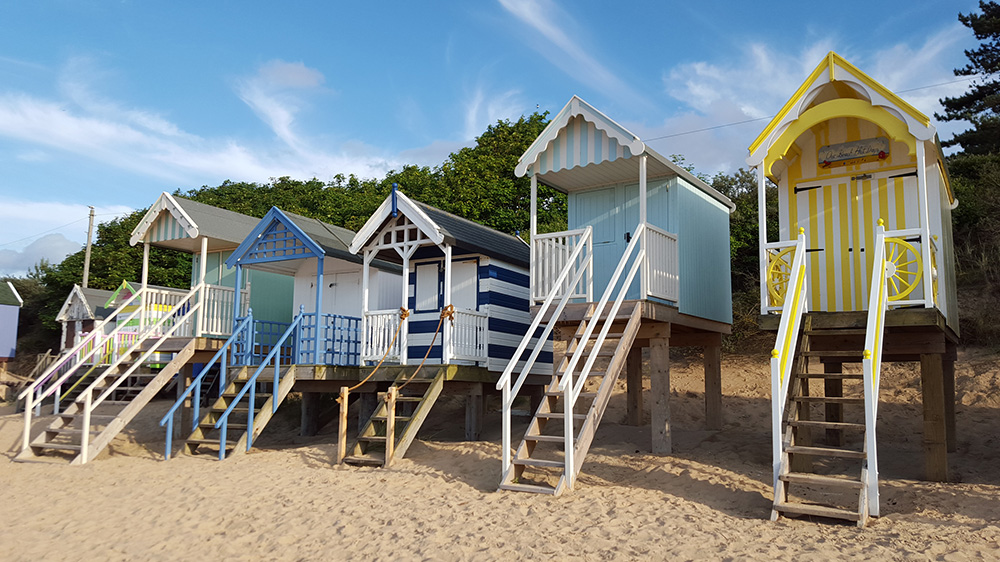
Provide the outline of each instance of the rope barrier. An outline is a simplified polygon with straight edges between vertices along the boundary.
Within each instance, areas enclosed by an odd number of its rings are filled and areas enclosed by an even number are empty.
[[[347,393],[352,392],[366,383],[377,372],[392,349],[395,343],[404,320],[410,315],[410,311],[404,307],[400,307],[399,322],[393,337],[384,354],[374,369],[361,381],[355,385],[347,389]],[[338,397],[337,401],[339,402],[342,398]]]
[[[428,347],[424,357],[418,367],[414,372],[397,390],[400,391],[413,380],[420,371],[429,356],[445,318],[454,321],[454,305],[447,305],[441,312],[438,324],[431,342]]]

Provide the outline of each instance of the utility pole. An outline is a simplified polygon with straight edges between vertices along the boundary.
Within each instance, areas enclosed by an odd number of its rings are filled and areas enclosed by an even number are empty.
[[[82,284],[82,288],[87,288],[88,284],[90,261],[91,254],[92,236],[95,211],[94,206],[89,206],[89,222],[86,247]]]

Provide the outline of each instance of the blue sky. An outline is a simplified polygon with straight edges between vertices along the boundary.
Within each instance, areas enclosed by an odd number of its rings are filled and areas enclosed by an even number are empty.
[[[540,110],[556,113],[575,93],[635,133],[662,155],[681,154],[702,173],[732,172],[744,164],[747,146],[829,50],[837,52],[929,115],[939,109],[937,99],[965,91],[968,81],[957,81],[951,70],[967,63],[962,51],[978,44],[956,16],[979,8],[973,0],[843,1],[834,3],[702,1],[698,3],[517,0],[466,2],[327,2],[75,0],[0,1],[0,274],[22,274],[42,257],[58,262],[85,242],[88,205],[95,206],[99,221],[151,204],[160,192],[217,185],[225,180],[265,182],[278,175],[326,180],[339,173],[375,178],[404,164],[437,165],[495,122]],[[962,125],[937,123],[943,140]]]

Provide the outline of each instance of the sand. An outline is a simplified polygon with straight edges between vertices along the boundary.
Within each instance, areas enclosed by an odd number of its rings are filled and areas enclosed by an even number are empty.
[[[20,447],[21,416],[4,411],[0,424],[0,560],[482,560],[509,559],[831,560],[967,560],[1000,558],[1000,356],[979,350],[963,350],[956,368],[958,449],[951,459],[952,483],[924,483],[918,372],[910,365],[887,365],[879,427],[882,515],[862,530],[845,523],[799,519],[770,520],[771,488],[768,372],[763,357],[725,356],[723,369],[725,428],[718,432],[704,431],[700,356],[677,356],[672,362],[674,454],[665,458],[649,454],[649,427],[625,426],[624,384],[614,396],[574,491],[558,497],[496,491],[500,468],[497,402],[490,401],[485,442],[461,442],[464,413],[456,400],[440,402],[422,435],[405,457],[388,470],[335,465],[335,426],[328,426],[317,437],[298,438],[296,404],[284,406],[251,453],[223,461],[185,456],[163,461],[164,435],[156,423],[169,403],[153,402],[97,460],[82,467],[8,462]]]

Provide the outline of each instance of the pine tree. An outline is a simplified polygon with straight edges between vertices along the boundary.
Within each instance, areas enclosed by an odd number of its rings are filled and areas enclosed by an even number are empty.
[[[940,99],[945,114],[935,114],[936,118],[947,121],[966,120],[973,124],[973,128],[957,134],[942,145],[947,146],[960,145],[966,154],[981,154],[1000,153],[1000,5],[993,1],[980,1],[981,13],[959,14],[958,18],[961,23],[972,30],[975,36],[981,43],[978,49],[964,51],[970,63],[953,71],[958,76],[976,76],[969,90],[964,95]]]

